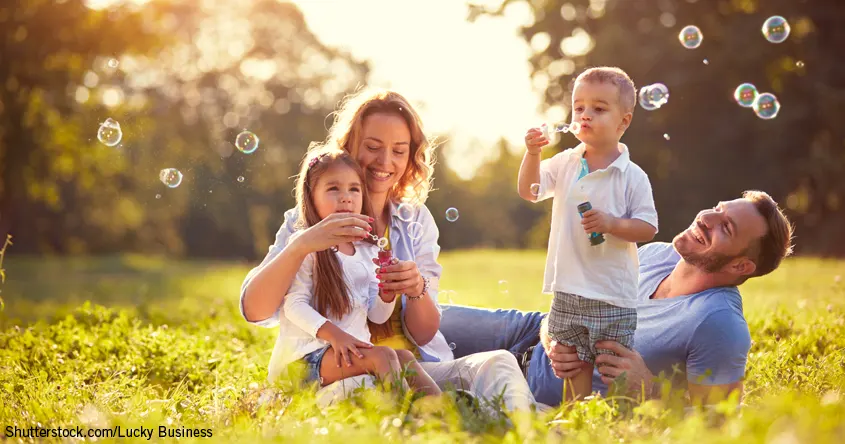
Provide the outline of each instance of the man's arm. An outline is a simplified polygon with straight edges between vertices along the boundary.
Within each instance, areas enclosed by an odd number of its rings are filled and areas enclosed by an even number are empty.
[[[626,348],[616,342],[610,341],[597,342],[596,347],[614,351],[618,356],[603,354],[596,357],[596,365],[603,366],[601,379],[604,383],[610,385],[616,377],[625,372],[629,390],[635,391],[644,390],[645,397],[659,396],[654,387],[654,377],[638,352]],[[687,384],[690,400],[694,404],[714,404],[726,399],[734,392],[738,390],[741,399],[742,393],[742,382],[738,381],[730,384],[705,385],[688,382]]]
[[[732,310],[726,309],[711,313],[696,327],[686,363],[687,385],[691,402],[711,404],[726,399],[737,390],[742,396],[742,379],[750,346],[750,337],[746,324],[742,315]],[[619,356],[601,354],[596,359],[596,366],[608,366],[601,369],[603,382],[609,384],[622,373],[626,373],[630,390],[639,390],[644,386],[646,396],[655,396],[654,378],[639,353],[628,349],[613,341],[603,341],[596,344],[597,348],[609,349]]]
[[[727,398],[734,392],[738,390],[741,399],[743,389],[742,380],[745,375],[745,368],[751,344],[751,340],[747,324],[740,311],[729,309],[723,309],[711,313],[696,327],[687,359],[687,379],[690,398],[692,402],[715,403]]]

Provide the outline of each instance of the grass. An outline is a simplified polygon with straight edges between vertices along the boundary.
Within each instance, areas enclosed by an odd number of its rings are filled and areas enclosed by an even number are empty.
[[[532,417],[515,429],[502,416],[481,414],[448,399],[433,403],[409,403],[404,399],[373,391],[325,409],[315,407],[313,391],[282,384],[276,391],[265,390],[264,380],[275,331],[247,325],[241,318],[236,303],[241,281],[249,267],[245,264],[189,262],[131,256],[91,259],[48,259],[7,256],[5,264],[7,279],[2,288],[6,307],[0,314],[0,427],[20,427],[147,427],[173,430],[208,429],[216,440],[301,442],[371,440],[514,442],[570,439],[586,442],[727,442],[845,442],[845,281],[845,262],[805,258],[789,260],[771,276],[750,281],[741,288],[753,340],[742,409],[731,409],[727,403],[710,410],[679,409],[660,399],[639,404],[615,403],[599,398]],[[545,254],[533,251],[463,251],[444,254],[443,298],[461,304],[543,311],[550,299],[540,294]]]

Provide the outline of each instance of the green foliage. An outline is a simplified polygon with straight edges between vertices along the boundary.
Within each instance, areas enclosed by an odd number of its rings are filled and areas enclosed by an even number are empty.
[[[845,67],[844,58],[836,56],[845,45],[845,36],[837,31],[845,25],[845,11],[838,0],[799,2],[788,0],[679,1],[573,0],[495,0],[470,2],[469,19],[527,9],[534,22],[521,30],[525,41],[535,48],[529,60],[534,78],[549,79],[544,94],[546,106],[570,107],[570,82],[587,67],[608,65],[622,67],[639,87],[657,82],[667,84],[671,95],[668,103],[655,112],[636,107],[632,123],[622,140],[630,148],[632,159],[649,174],[660,219],[660,239],[666,240],[686,226],[697,212],[749,189],[767,190],[785,209],[796,225],[799,253],[845,255],[845,232],[840,221],[845,220],[845,181],[840,180],[845,169],[845,128],[837,123],[843,120],[845,89],[841,80]],[[733,90],[744,81],[754,83],[761,92],[774,92],[782,106],[778,117],[766,122],[732,101]],[[780,14],[791,23],[791,34],[784,43],[770,44],[759,31],[766,17]],[[703,37],[701,48],[686,50],[678,41],[678,32],[689,23],[700,27]],[[589,46],[567,45],[568,39],[585,33],[590,36]]]
[[[222,263],[177,261],[131,256],[97,259],[48,260],[13,257],[9,261],[9,307],[0,317],[0,424],[27,427],[40,423],[44,427],[80,425],[84,427],[126,426],[211,428],[217,441],[283,441],[393,440],[497,442],[544,442],[563,439],[589,443],[634,442],[842,442],[845,434],[845,285],[841,281],[842,262],[807,259],[790,259],[773,275],[747,282],[742,289],[753,342],[741,408],[727,402],[708,408],[684,408],[671,398],[644,401],[621,398],[598,398],[542,413],[504,417],[448,396],[441,400],[419,400],[374,390],[360,390],[352,400],[318,409],[313,389],[284,381],[272,387],[263,382],[276,331],[249,326],[241,319],[235,301],[246,267]],[[544,311],[550,302],[538,291],[544,255],[541,251],[508,252],[481,250],[445,253],[441,259],[447,272],[440,286],[454,292],[455,303]],[[507,280],[507,293],[502,292],[498,280]]]
[[[24,0],[0,9],[0,108],[0,234],[13,233],[20,253],[97,254],[128,252],[198,257],[256,258],[264,254],[286,210],[293,206],[291,177],[310,142],[325,139],[329,116],[342,96],[367,83],[368,66],[340,50],[324,46],[310,30],[296,4],[274,0],[185,3],[159,0],[137,7],[131,2],[116,2],[105,10],[88,9],[83,0]],[[659,240],[668,240],[700,210],[752,188],[766,190],[787,209],[797,226],[798,253],[844,255],[845,231],[841,227],[845,205],[842,111],[842,41],[843,9],[833,0],[805,3],[789,1],[658,2],[567,0],[485,1],[493,13],[509,13],[510,5],[529,6],[535,22],[521,30],[526,42],[551,42],[529,58],[535,77],[549,79],[544,102],[567,107],[569,82],[584,66],[614,64],[628,71],[638,85],[662,81],[672,90],[669,104],[651,113],[638,108],[625,138],[634,159],[650,175],[660,219]],[[469,181],[457,177],[443,161],[438,165],[429,205],[440,226],[442,248],[543,248],[548,238],[550,202],[529,205],[517,196],[515,182],[523,148],[502,143],[493,147],[443,147],[440,154],[458,148],[469,155],[490,158]],[[764,122],[732,102],[731,91],[746,80],[777,94],[783,107],[777,119]],[[780,13],[792,23],[792,35],[779,46],[766,42],[758,31],[765,17]],[[120,123],[124,134],[122,143],[113,149],[97,142],[96,130],[109,116]],[[698,50],[683,49],[676,38],[681,25],[697,23],[705,40]],[[559,43],[582,29],[592,37],[592,50],[584,54],[566,53]],[[231,143],[244,127],[260,135],[261,143],[255,154],[243,155]],[[180,188],[168,189],[156,179],[161,168],[179,168],[186,176]],[[443,212],[453,206],[462,214],[456,223],[446,222]],[[477,18],[486,9],[473,5],[469,17]],[[569,146],[546,149],[545,157]],[[108,67],[110,57],[120,61],[117,68]]]
[[[251,256],[267,247],[284,211],[293,206],[291,177],[310,142],[325,138],[324,118],[342,96],[363,82],[368,68],[340,51],[325,47],[314,37],[294,4],[272,0],[241,2],[230,0],[187,5],[182,2],[152,1],[140,8],[120,1],[105,10],[89,9],[82,0],[59,2],[24,0],[20,6],[0,6],[0,76],[0,233],[13,232],[22,252],[75,254],[126,251],[188,253],[197,256]],[[118,121],[124,134],[120,144],[110,148],[97,141],[97,128],[107,117]],[[259,151],[249,156],[237,151],[232,142],[243,127],[261,135]],[[186,175],[181,187],[170,190],[158,181],[159,170],[172,166]],[[107,64],[112,57],[120,63],[116,68]]]

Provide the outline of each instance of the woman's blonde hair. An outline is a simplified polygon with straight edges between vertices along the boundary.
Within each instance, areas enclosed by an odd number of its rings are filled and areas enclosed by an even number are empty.
[[[297,180],[295,193],[297,209],[299,217],[295,225],[296,229],[302,229],[318,224],[321,220],[314,203],[313,190],[320,177],[333,166],[342,165],[352,168],[358,175],[363,185],[366,181],[362,167],[347,152],[339,149],[326,147],[320,150],[309,151],[303,160]],[[325,317],[333,316],[339,318],[351,312],[352,302],[344,280],[341,265],[335,253],[329,250],[315,252],[316,258],[313,273],[314,288],[313,292],[314,308]],[[366,187],[362,186],[362,213],[372,217],[371,205]]]
[[[434,151],[436,144],[424,134],[420,117],[405,97],[394,91],[379,89],[366,89],[346,97],[334,115],[334,121],[325,142],[312,144],[309,151],[330,146],[337,146],[347,151],[356,161],[361,143],[363,123],[368,116],[375,114],[391,114],[401,117],[407,124],[411,137],[408,167],[388,195],[388,199],[394,202],[405,201],[416,204],[424,204],[431,188],[435,160]]]

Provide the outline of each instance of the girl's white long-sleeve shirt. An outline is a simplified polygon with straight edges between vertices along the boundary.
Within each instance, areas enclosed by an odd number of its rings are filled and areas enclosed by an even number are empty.
[[[331,322],[349,334],[362,341],[370,342],[370,334],[367,324],[367,319],[379,324],[387,321],[394,310],[395,302],[385,303],[378,295],[378,281],[375,276],[375,265],[371,260],[377,256],[377,246],[363,242],[354,242],[355,252],[352,256],[336,251],[343,273],[343,277],[352,305],[351,312],[339,318],[331,315],[327,318],[316,311],[313,298],[315,254],[309,254],[299,269],[284,301],[283,308],[279,318],[280,329],[270,364],[270,374],[278,374],[290,363],[314,351],[329,345],[327,341],[317,338],[316,333],[325,322]]]

